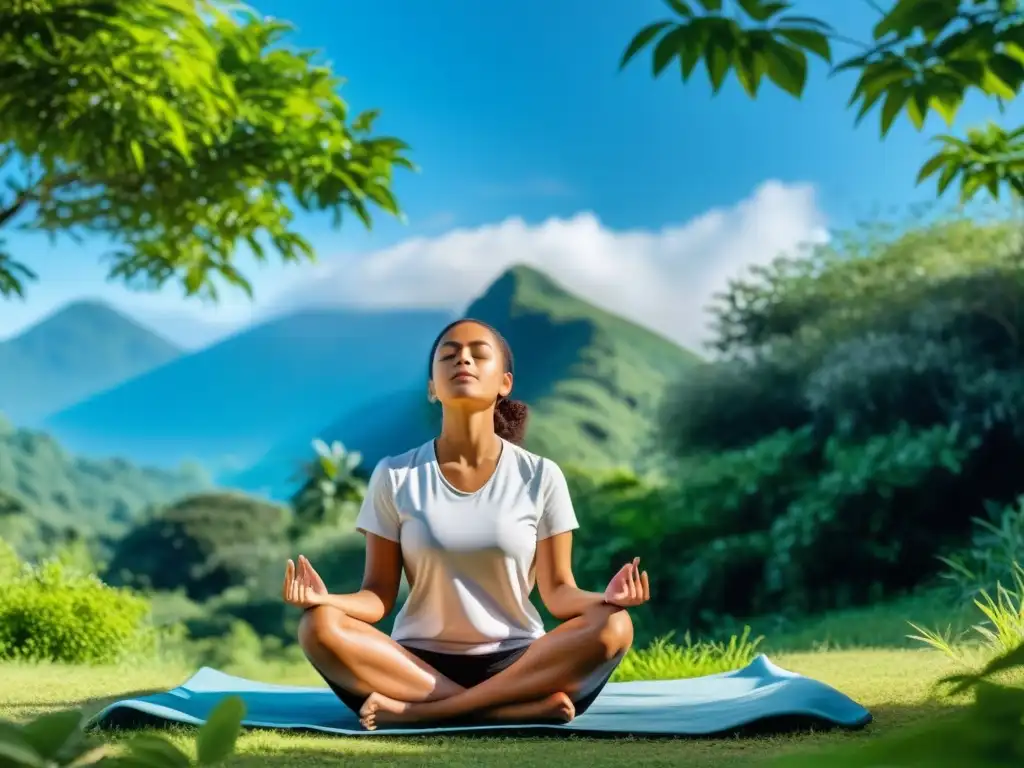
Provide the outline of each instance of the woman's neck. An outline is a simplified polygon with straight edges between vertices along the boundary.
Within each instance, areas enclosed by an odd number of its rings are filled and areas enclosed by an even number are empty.
[[[436,447],[440,461],[460,461],[472,466],[494,460],[501,453],[501,443],[494,430],[494,416],[491,408],[484,411],[471,413],[459,412],[447,412],[443,414],[441,431]]]

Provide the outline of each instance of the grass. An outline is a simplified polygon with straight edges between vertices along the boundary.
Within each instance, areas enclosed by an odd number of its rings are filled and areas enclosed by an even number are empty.
[[[933,716],[945,706],[930,700],[930,683],[952,669],[953,662],[939,651],[878,649],[784,654],[773,657],[781,666],[818,678],[847,693],[872,711],[876,721],[865,731],[813,733],[791,736],[688,740],[590,740],[583,738],[446,738],[408,739],[323,737],[255,731],[244,734],[230,765],[293,768],[334,764],[388,766],[548,766],[556,754],[566,765],[592,768],[633,763],[651,766],[684,764],[692,768],[708,766],[761,766],[782,755],[814,750],[841,741],[861,739]],[[22,720],[56,709],[82,707],[92,714],[114,699],[176,686],[193,671],[182,666],[153,664],[149,666],[117,667],[69,667],[53,664],[0,664],[0,718]],[[314,672],[303,666],[263,667],[234,669],[270,681],[294,684],[320,684]],[[664,662],[653,662],[654,654],[638,654],[637,668],[666,669]],[[192,732],[182,729],[172,732],[175,741],[186,750],[191,749]],[[691,661],[702,653],[697,645],[687,658]]]
[[[748,626],[740,635],[734,635],[726,642],[693,641],[688,633],[681,642],[672,642],[672,635],[655,640],[649,647],[638,650],[630,649],[611,679],[615,681],[674,679],[719,673],[743,667],[754,659],[763,638],[751,638],[751,631]]]

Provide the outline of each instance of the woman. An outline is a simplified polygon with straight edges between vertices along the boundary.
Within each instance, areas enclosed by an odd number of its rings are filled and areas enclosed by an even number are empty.
[[[366,536],[366,563],[362,589],[355,594],[332,595],[304,555],[286,565],[284,600],[303,609],[298,641],[312,664],[368,730],[383,725],[445,720],[567,722],[591,705],[632,642],[632,625],[626,610],[649,600],[649,581],[636,560],[623,566],[601,594],[578,589],[571,568],[572,531],[578,526],[564,476],[555,463],[521,449],[527,414],[524,404],[508,399],[513,383],[513,356],[503,336],[485,323],[464,319],[446,327],[432,345],[427,397],[443,406],[440,437],[407,453],[380,461],[373,473],[355,526]],[[411,589],[389,637],[372,626],[390,613],[397,599],[403,566]],[[548,634],[529,598],[535,582],[546,608],[563,623]]]

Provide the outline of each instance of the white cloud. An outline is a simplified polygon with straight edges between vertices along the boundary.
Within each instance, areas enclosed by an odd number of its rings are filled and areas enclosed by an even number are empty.
[[[585,212],[568,219],[550,219],[534,227],[517,218],[473,229],[457,229],[433,238],[419,237],[371,254],[335,258],[314,268],[312,277],[282,295],[277,309],[330,305],[388,306],[462,308],[510,265],[524,263],[537,267],[578,295],[695,348],[706,338],[706,306],[716,292],[751,264],[763,264],[810,241],[821,241],[826,237],[825,216],[818,207],[813,186],[769,181],[758,187],[750,197],[729,208],[714,209],[688,221],[655,231],[635,230],[618,232],[604,227],[594,215]]]

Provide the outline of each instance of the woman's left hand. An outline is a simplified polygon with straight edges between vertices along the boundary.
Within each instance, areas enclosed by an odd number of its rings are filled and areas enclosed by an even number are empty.
[[[631,562],[626,564],[610,581],[604,593],[604,602],[623,608],[635,607],[641,605],[650,599],[649,579],[646,571],[641,573],[638,566],[640,558],[636,558]]]

